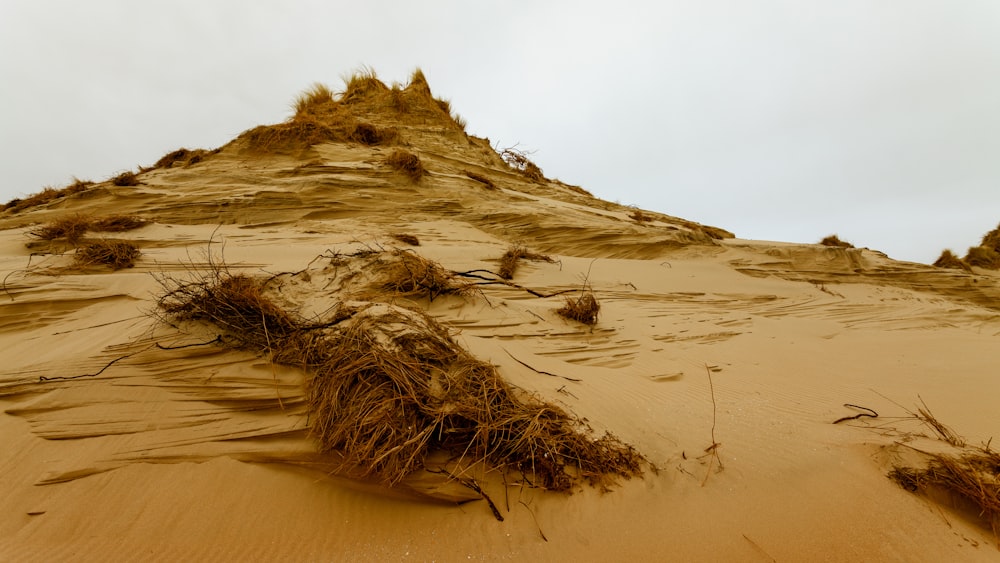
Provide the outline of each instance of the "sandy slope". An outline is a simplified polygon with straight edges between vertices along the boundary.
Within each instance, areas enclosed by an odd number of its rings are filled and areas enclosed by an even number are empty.
[[[155,169],[136,187],[102,186],[36,211],[0,217],[0,272],[6,279],[0,298],[0,432],[8,453],[0,463],[0,554],[6,560],[466,560],[661,560],[996,561],[996,540],[975,518],[908,493],[884,476],[894,462],[911,455],[907,446],[939,447],[906,412],[922,397],[938,416],[974,443],[985,442],[999,430],[1000,288],[995,274],[954,272],[890,260],[875,251],[711,238],[691,223],[660,215],[643,224],[628,218],[629,211],[558,183],[532,184],[483,155],[474,142],[424,126],[406,133],[432,175],[413,185],[380,164],[387,149],[329,143],[303,155],[253,157],[231,149],[189,168]],[[495,363],[507,379],[586,418],[597,431],[610,430],[637,448],[659,469],[602,493],[585,487],[568,496],[489,479],[487,490],[506,519],[498,523],[481,500],[458,506],[426,497],[473,499],[468,489],[420,474],[393,490],[331,474],[337,459],[316,454],[307,432],[301,371],[211,344],[211,327],[166,325],[156,317],[157,276],[188,276],[221,256],[233,271],[283,276],[283,299],[303,312],[320,312],[337,300],[330,257],[363,248],[407,247],[389,235],[402,232],[418,236],[422,245],[410,249],[455,271],[496,268],[496,258],[515,240],[558,261],[523,263],[514,282],[542,293],[592,284],[603,308],[593,329],[556,316],[562,298],[539,298],[517,288],[486,284],[470,296],[413,301],[454,330],[459,342],[480,358]],[[74,267],[71,256],[31,242],[27,225],[70,213],[140,213],[156,223],[118,236],[137,241],[144,254],[135,268],[119,271]],[[876,409],[881,418],[833,425],[835,419],[855,413],[844,402]],[[701,454],[712,442],[713,408],[713,383],[720,471]],[[463,174],[471,169],[493,178],[500,189],[490,191]]]

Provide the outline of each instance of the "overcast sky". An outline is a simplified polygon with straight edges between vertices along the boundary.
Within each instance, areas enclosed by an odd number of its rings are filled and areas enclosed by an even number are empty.
[[[423,1],[272,1],[0,0],[0,202],[79,179],[102,180],[179,148],[215,148],[255,125],[282,121],[296,95],[317,80],[339,89],[341,76],[362,65],[371,65],[385,82],[405,82],[413,68],[422,67],[436,96],[449,98],[472,132],[505,146],[519,143],[548,176],[584,187],[599,197],[730,229],[743,238],[813,243],[831,233],[899,259],[930,262],[947,246],[961,253],[1000,222],[1000,0],[705,0],[529,2]]]

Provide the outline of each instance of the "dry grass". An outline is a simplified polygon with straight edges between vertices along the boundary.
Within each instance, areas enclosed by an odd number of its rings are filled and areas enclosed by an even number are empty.
[[[558,491],[570,491],[580,479],[604,488],[616,478],[640,475],[644,460],[638,452],[609,434],[598,438],[581,420],[506,383],[494,367],[473,357],[453,341],[445,328],[423,313],[387,304],[339,308],[321,324],[307,324],[284,311],[266,297],[263,283],[241,275],[231,275],[222,267],[214,267],[213,272],[190,282],[162,279],[165,291],[158,304],[170,316],[208,321],[231,334],[226,343],[271,352],[275,362],[302,367],[310,373],[307,395],[313,434],[321,452],[337,451],[343,455],[345,471],[358,476],[373,476],[390,485],[423,466],[430,452],[447,451],[453,464],[463,467],[483,462],[507,474],[520,475],[527,484]]]
[[[46,187],[41,191],[22,199],[18,198],[13,199],[8,202],[2,207],[0,207],[0,211],[10,211],[13,213],[17,213],[26,209],[39,206],[71,195],[85,191],[94,185],[94,182],[74,179],[73,183],[61,189]]]
[[[487,177],[469,170],[464,170],[463,173],[469,178],[473,180],[482,184],[489,189],[495,190],[497,187],[492,180]]]
[[[985,234],[980,244],[981,247],[988,248],[1000,253],[1000,225],[997,228]]]
[[[971,272],[970,266],[957,256],[950,250],[945,249],[941,254],[937,260],[933,264],[934,267],[953,269],[960,269],[967,272]]]
[[[426,297],[431,301],[440,295],[459,295],[465,293],[469,288],[468,284],[456,281],[453,275],[438,263],[427,259],[413,252],[404,250],[397,250],[390,253],[390,260],[380,264],[379,289],[390,292],[393,296],[412,297]]]
[[[826,246],[832,247],[849,248],[854,248],[854,245],[848,242],[841,240],[836,234],[832,234],[822,239],[819,244]]]
[[[949,427],[938,420],[921,398],[921,406],[917,408],[917,412],[907,411],[913,418],[921,422],[933,431],[939,439],[949,443],[961,454],[934,453],[911,448],[928,459],[926,467],[921,469],[903,466],[895,466],[888,476],[910,492],[922,492],[932,498],[940,500],[943,496],[954,504],[956,498],[974,507],[972,511],[990,527],[995,535],[1000,539],[1000,454],[991,450],[988,443],[981,448],[967,448],[965,440]]]
[[[80,214],[76,214],[58,219],[32,229],[28,234],[37,238],[47,241],[64,240],[69,243],[75,245],[80,240],[90,227],[91,219]]]
[[[958,497],[974,505],[979,515],[991,529],[995,536],[1000,536],[1000,454],[985,447],[980,450],[960,455],[925,453],[930,458],[926,468],[896,467],[887,475],[907,490],[933,495],[938,492],[944,492]]]
[[[402,233],[393,233],[389,235],[396,240],[412,246],[420,246],[420,241],[415,235]]]
[[[655,220],[655,218],[649,215],[646,215],[641,209],[635,208],[629,215],[629,217],[637,222],[643,223],[644,222],[651,222]]]
[[[78,248],[75,254],[75,259],[78,264],[85,265],[99,264],[111,266],[115,270],[133,267],[136,260],[141,254],[137,246],[132,242],[119,240],[99,240],[87,243]]]
[[[580,322],[589,325],[593,325],[597,322],[600,309],[600,305],[592,291],[586,287],[578,298],[567,298],[564,306],[557,310],[556,313],[566,318]]]
[[[721,240],[735,238],[733,233],[721,228],[710,226],[705,226],[703,225],[698,228],[712,239],[717,240]]]
[[[100,232],[123,232],[137,229],[146,225],[148,221],[140,217],[133,215],[111,215],[89,221],[88,230]]]
[[[515,147],[509,147],[500,150],[499,154],[503,161],[513,169],[519,172],[531,181],[542,183],[545,179],[542,170],[528,158],[526,152],[519,150]]]
[[[131,171],[125,171],[109,179],[114,186],[136,186],[140,184],[140,182],[136,173]]]
[[[522,259],[550,262],[554,261],[549,256],[532,252],[522,245],[513,245],[499,258],[499,265],[498,276],[504,279],[508,280],[512,279]]]
[[[318,113],[323,109],[336,103],[333,91],[325,85],[317,82],[313,84],[310,88],[298,95],[293,104],[294,114],[296,118],[306,117],[307,115]]]
[[[348,136],[349,140],[371,146],[380,145],[390,145],[399,141],[399,134],[397,129],[393,128],[379,128],[371,124],[359,122],[353,126],[352,130]]]
[[[419,157],[416,155],[407,151],[396,149],[387,157],[385,162],[391,167],[396,170],[403,173],[414,181],[419,181],[422,176],[427,173]]]
[[[165,155],[158,160],[151,169],[156,169],[161,168],[165,169],[177,166],[186,167],[199,163],[209,156],[218,152],[218,150],[211,151],[202,149],[196,149],[190,150],[185,148],[181,148]]]
[[[975,266],[987,269],[1000,269],[1000,253],[990,248],[981,246],[970,247],[964,260],[969,266]]]

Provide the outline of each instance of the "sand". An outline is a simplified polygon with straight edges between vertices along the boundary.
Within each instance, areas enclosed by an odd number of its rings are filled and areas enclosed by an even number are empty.
[[[894,464],[914,458],[912,448],[943,449],[927,428],[908,415],[924,400],[936,416],[976,446],[999,431],[1000,285],[996,272],[947,270],[893,260],[874,250],[711,237],[696,224],[650,211],[651,221],[635,221],[629,210],[557,181],[531,182],[485,153],[488,144],[435,124],[410,124],[400,130],[429,173],[417,183],[381,164],[392,148],[328,142],[309,150],[260,155],[232,146],[198,164],[145,171],[138,187],[106,184],[31,210],[0,215],[0,413],[0,433],[7,453],[0,464],[0,558],[13,561],[288,560],[997,561],[997,540],[972,511],[907,492],[885,476]],[[165,323],[155,308],[162,276],[186,277],[222,259],[233,272],[264,276],[326,267],[332,256],[366,248],[407,248],[456,272],[496,269],[499,256],[515,241],[555,262],[524,261],[512,281],[541,293],[591,286],[602,307],[592,328],[555,315],[563,297],[540,298],[515,287],[484,284],[468,295],[404,300],[450,328],[458,344],[498,367],[503,377],[632,444],[655,468],[602,492],[581,484],[569,496],[487,476],[481,482],[505,519],[496,521],[483,501],[474,492],[436,475],[418,474],[392,489],[339,474],[335,455],[319,455],[309,435],[301,369],[270,364],[263,355],[218,346],[212,327]],[[74,265],[71,249],[39,243],[28,234],[33,225],[72,214],[138,213],[152,222],[136,231],[106,235],[135,241],[143,253],[133,269]],[[288,287],[287,302],[306,312],[321,312],[339,298],[315,285]],[[868,407],[880,416],[832,423],[860,412],[844,403]],[[415,248],[391,237],[395,232],[419,237]],[[469,178],[466,171],[489,177],[496,190]]]

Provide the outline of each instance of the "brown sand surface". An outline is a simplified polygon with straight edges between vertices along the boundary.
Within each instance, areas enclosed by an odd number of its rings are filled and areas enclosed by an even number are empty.
[[[233,145],[195,165],[146,171],[137,187],[106,184],[31,210],[0,215],[0,433],[7,453],[0,462],[0,559],[13,561],[288,560],[997,561],[997,540],[972,511],[909,493],[885,476],[894,464],[914,456],[911,447],[941,449],[929,430],[908,414],[924,400],[936,416],[976,445],[1000,431],[1000,282],[990,271],[961,272],[893,261],[877,251],[713,237],[696,224],[648,211],[651,221],[635,221],[626,209],[556,181],[532,182],[497,162],[481,142],[435,124],[407,124],[400,131],[430,173],[415,183],[381,164],[391,148],[329,142],[305,151],[258,155]],[[499,256],[515,241],[555,261],[522,261],[513,282],[542,294],[591,285],[602,309],[593,328],[556,315],[564,297],[539,298],[517,287],[484,284],[468,295],[398,300],[425,310],[475,356],[496,365],[504,378],[619,436],[656,466],[603,492],[581,485],[569,496],[486,475],[480,481],[505,519],[497,522],[477,494],[440,476],[419,472],[392,489],[339,474],[336,454],[319,455],[310,436],[301,369],[271,364],[263,355],[211,345],[163,349],[212,340],[212,327],[165,323],[157,314],[158,276],[186,277],[223,260],[231,271],[263,276],[285,273],[281,299],[303,314],[320,314],[346,295],[333,291],[344,272],[331,273],[332,258],[364,249],[408,249],[453,271],[496,270]],[[133,269],[75,265],[71,247],[32,239],[31,226],[72,214],[134,213],[153,221],[139,230],[106,235],[135,241],[143,253]],[[834,425],[833,420],[859,413],[844,403],[866,406],[881,415]],[[417,236],[421,244],[413,248],[391,237],[399,232]],[[497,189],[487,189],[464,171],[490,177]],[[721,468],[704,451],[713,443],[713,424]]]

